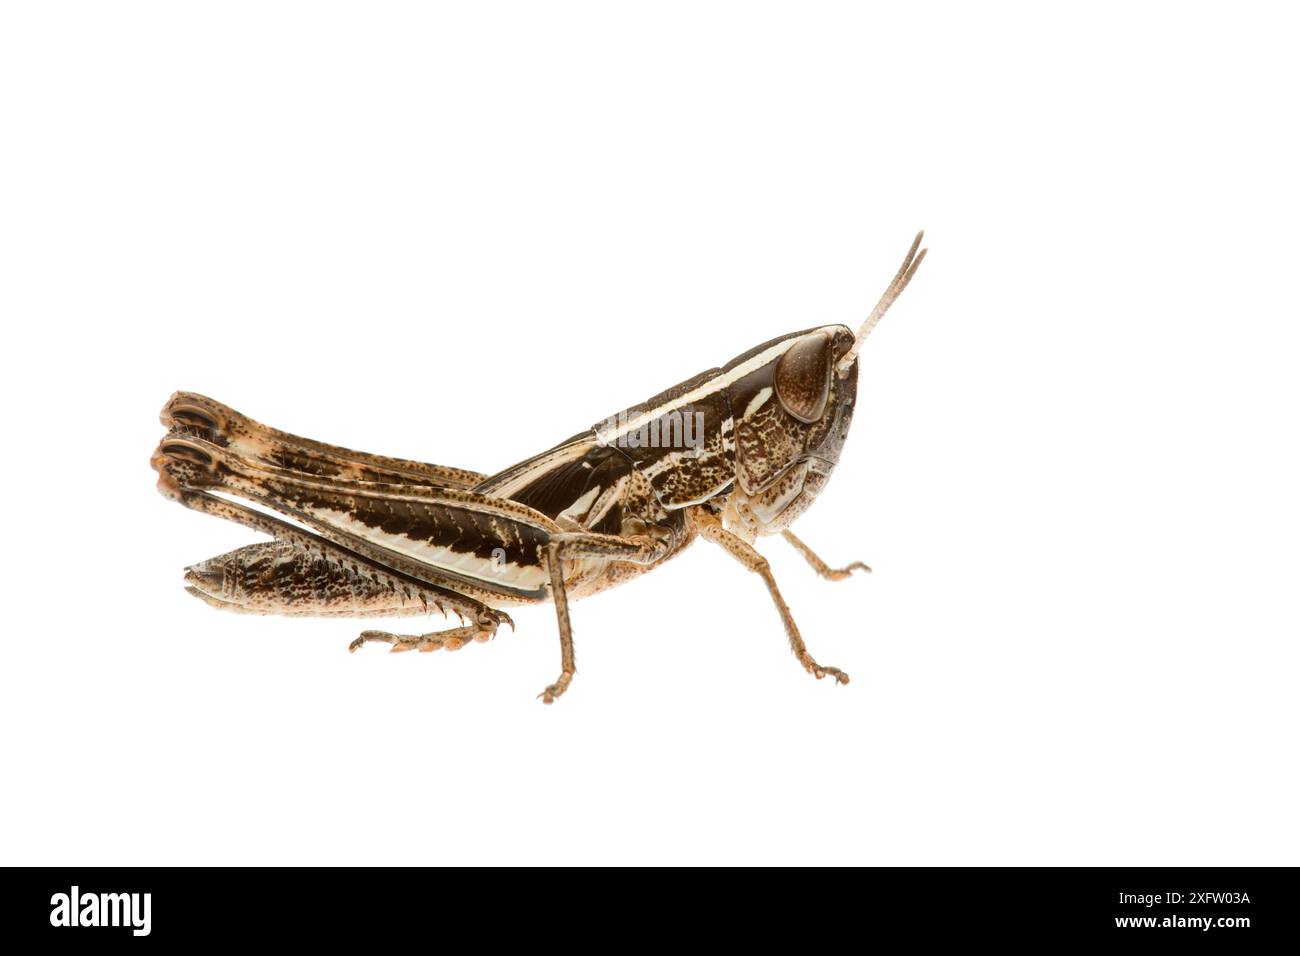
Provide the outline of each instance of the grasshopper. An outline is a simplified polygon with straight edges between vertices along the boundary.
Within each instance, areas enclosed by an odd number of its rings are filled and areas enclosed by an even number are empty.
[[[363,453],[299,437],[260,424],[205,396],[176,392],[160,413],[167,432],[151,458],[161,494],[192,509],[226,518],[272,537],[186,568],[187,591],[214,607],[250,613],[357,617],[456,612],[461,626],[410,636],[366,629],[349,647],[386,643],[394,651],[454,649],[491,639],[502,624],[514,626],[504,607],[553,601],[560,635],[561,675],[538,696],[549,705],[566,691],[576,671],[569,603],[652,570],[682,551],[698,536],[721,547],[766,584],[798,662],[812,675],[847,685],[847,673],[818,663],[809,652],[765,558],[753,547],[757,536],[780,533],[824,579],[841,580],[866,564],[832,568],[788,529],[823,489],[838,461],[854,410],[860,346],[916,272],[925,255],[919,232],[900,269],[856,335],[845,325],[825,325],[779,336],[619,413],[533,457],[493,474]]]

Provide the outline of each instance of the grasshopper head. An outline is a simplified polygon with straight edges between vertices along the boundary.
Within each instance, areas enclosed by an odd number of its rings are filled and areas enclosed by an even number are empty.
[[[735,432],[735,489],[732,502],[757,534],[780,531],[806,508],[836,465],[848,431],[856,396],[857,366],[854,362],[841,371],[836,367],[856,341],[850,328],[835,325],[811,329],[775,340],[755,350],[769,360],[734,382],[728,390]]]
[[[734,370],[728,394],[735,432],[735,488],[731,503],[738,517],[753,533],[774,533],[783,530],[809,506],[827,482],[841,454],[853,414],[858,371],[857,354],[865,338],[910,281],[926,252],[917,252],[923,234],[918,234],[900,270],[856,336],[845,325],[822,326],[776,339],[732,361],[723,372]]]

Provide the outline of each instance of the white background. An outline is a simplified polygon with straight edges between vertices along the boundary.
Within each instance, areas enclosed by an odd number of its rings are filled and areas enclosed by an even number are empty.
[[[1297,816],[1297,345],[1296,27],[1278,5],[1011,5],[645,4],[258,4],[7,4],[0,19],[0,297],[4,326],[4,652],[0,660],[0,862],[41,864],[464,863],[1294,864],[1300,861]],[[578,675],[568,695],[549,709],[533,697],[559,670],[552,608],[515,611],[518,630],[451,656],[345,652],[362,623],[245,617],[215,612],[182,592],[182,566],[253,540],[251,532],[171,505],[154,492],[158,410],[173,389],[199,390],[282,429],[368,450],[494,471],[780,332],[836,321],[857,327],[921,226],[932,251],[916,280],[865,347],[855,428],[834,481],[797,530],[832,562],[865,559],[877,573],[834,585],[817,579],[779,539],[762,542],[815,655],[852,673],[844,689],[811,679],[795,664],[761,582],[703,542],[654,575],[574,606]]]

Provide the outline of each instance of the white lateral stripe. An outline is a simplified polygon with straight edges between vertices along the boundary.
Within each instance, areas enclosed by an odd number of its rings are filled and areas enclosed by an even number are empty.
[[[560,516],[576,519],[587,512],[599,493],[603,490],[598,486],[594,486],[586,493],[574,502],[562,512]]]
[[[786,351],[798,338],[793,336],[765,350],[729,372],[712,379],[703,385],[656,408],[645,411],[635,418],[628,420],[625,427],[614,434],[613,438],[633,432],[668,413],[727,387]]]
[[[746,408],[743,417],[748,418],[762,406],[772,395],[772,387],[765,387],[755,395]]]
[[[628,421],[625,428],[611,436],[605,438],[606,442],[639,429],[665,414],[729,386],[788,350],[801,337],[794,334],[762,352],[727,373],[720,375],[697,388],[656,408],[648,410],[637,417]],[[809,332],[827,331],[832,333],[842,325],[829,325],[814,329]]]

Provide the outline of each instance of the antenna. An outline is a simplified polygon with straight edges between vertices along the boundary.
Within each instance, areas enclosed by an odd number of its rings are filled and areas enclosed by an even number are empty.
[[[929,249],[923,249],[917,252],[924,235],[924,231],[919,231],[916,236],[903,263],[871,313],[858,331],[854,344],[837,365],[838,372],[843,375],[852,365],[862,344],[875,326],[885,314],[893,303],[908,285]]]

